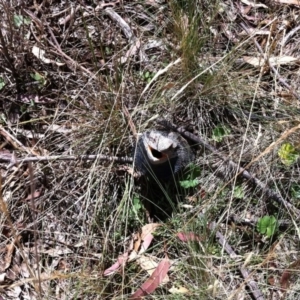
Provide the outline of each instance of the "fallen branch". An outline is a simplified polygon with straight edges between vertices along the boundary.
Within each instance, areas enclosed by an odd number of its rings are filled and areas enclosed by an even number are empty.
[[[267,198],[272,199],[278,203],[284,206],[287,210],[295,213],[300,218],[300,210],[298,209],[292,204],[288,201],[284,199],[277,193],[271,189],[265,184],[255,177],[249,172],[245,169],[241,167],[230,159],[231,158],[222,155],[212,146],[203,140],[199,137],[183,129],[176,126],[170,122],[164,120],[158,120],[159,124],[174,131],[178,132],[184,137],[194,142],[203,146],[218,157],[231,168],[238,171],[237,175],[240,175],[249,181],[250,183],[264,191],[267,196]]]
[[[262,294],[257,285],[256,281],[253,280],[251,275],[246,268],[243,265],[239,267],[239,269],[244,279],[245,279],[246,283],[250,290],[255,300],[263,300],[264,298],[263,294]],[[232,248],[223,235],[218,231],[216,231],[217,226],[216,222],[212,222],[209,226],[210,230],[215,232],[216,237],[218,242],[222,247],[230,256],[232,259],[237,258],[237,255]]]
[[[119,157],[115,156],[97,155],[68,155],[46,156],[37,156],[21,158],[15,158],[13,154],[9,154],[3,153],[5,154],[0,154],[0,162],[9,162],[11,166],[12,165],[23,162],[31,162],[52,161],[68,161],[72,160],[76,161],[83,160],[98,160],[114,162],[128,163],[132,163],[134,158],[130,157]]]

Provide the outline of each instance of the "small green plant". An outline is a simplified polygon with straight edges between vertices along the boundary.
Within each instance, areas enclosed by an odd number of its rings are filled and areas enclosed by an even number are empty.
[[[111,55],[113,51],[110,47],[106,46],[105,49],[105,54],[107,55]]]
[[[20,27],[25,24],[25,25],[29,25],[31,22],[32,21],[28,18],[26,18],[21,15],[14,15],[13,19],[14,21],[15,26],[19,28]]]
[[[148,83],[151,81],[155,74],[151,72],[147,71],[145,72],[141,72],[140,75],[144,80]]]
[[[0,90],[2,90],[4,88],[5,84],[4,80],[1,76],[0,79]]]
[[[299,157],[299,153],[293,145],[289,143],[284,143],[280,148],[278,151],[278,155],[280,158],[282,163],[287,166],[291,166],[292,164],[296,162]]]
[[[296,199],[300,199],[300,185],[296,184],[292,184],[291,188],[291,192],[292,198]]]
[[[265,235],[269,238],[273,236],[276,232],[278,229],[278,223],[277,219],[273,216],[265,216],[261,218],[260,218],[257,223],[257,229],[260,233]]]
[[[41,87],[45,86],[47,82],[46,77],[37,72],[33,73],[30,74],[30,75],[34,80],[38,82]]]
[[[4,113],[1,113],[0,116],[0,124],[3,125],[7,123],[7,121],[6,117]]]
[[[217,142],[221,142],[224,138],[230,134],[230,129],[228,127],[221,125],[219,125],[213,129],[212,138],[213,140]]]
[[[183,180],[179,181],[180,186],[184,188],[185,189],[196,187],[199,183],[198,177],[200,176],[201,172],[200,167],[194,164],[190,164],[187,168],[188,168],[186,172]]]
[[[140,216],[142,216],[143,210],[143,206],[139,197],[139,195],[135,194],[132,201],[132,205],[129,214],[128,219],[138,221],[140,220]]]
[[[236,186],[234,187],[233,196],[238,199],[243,199],[245,195],[244,196],[244,191],[242,186]]]

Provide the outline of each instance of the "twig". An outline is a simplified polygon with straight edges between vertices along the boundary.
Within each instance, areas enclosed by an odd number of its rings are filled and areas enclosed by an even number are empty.
[[[234,170],[238,170],[238,175],[240,175],[246,179],[255,186],[260,188],[261,190],[265,192],[268,198],[273,200],[282,205],[289,211],[290,210],[294,212],[300,218],[300,210],[298,209],[292,204],[288,201],[284,200],[281,196],[271,189],[265,184],[255,177],[249,172],[231,160],[227,157],[222,155],[212,146],[197,136],[191,133],[186,131],[182,128],[179,128],[170,122],[164,120],[158,120],[158,123],[168,128],[178,132],[184,137],[196,143],[200,144],[217,156],[223,161],[228,164],[228,166],[234,169]]]
[[[40,156],[28,157],[20,158],[18,159],[14,158],[12,154],[0,154],[0,162],[9,162],[13,165],[23,162],[31,162],[52,161],[70,161],[75,160],[73,161],[80,160],[95,160],[99,159],[100,160],[113,162],[128,163],[132,163],[134,158],[130,157],[119,157],[115,156],[97,155],[77,155],[79,156],[74,155],[46,156]]]
[[[242,218],[242,217],[235,214],[233,214],[229,216],[228,220],[233,222],[236,224],[244,226],[248,226],[254,228],[259,220],[259,218],[257,217],[251,216],[251,219],[246,218]],[[278,227],[283,230],[288,228],[290,226],[291,222],[289,219],[284,219],[280,220],[277,220]]]
[[[8,142],[13,145],[14,148],[23,150],[29,154],[31,154],[35,155],[36,153],[32,150],[30,150],[26,147],[18,140],[1,126],[0,127],[0,134],[5,137]]]
[[[300,26],[298,26],[294,28],[286,35],[281,44],[282,44],[283,48],[289,40],[296,32],[300,30]]]
[[[248,271],[243,265],[239,267],[239,269],[242,275],[246,282],[246,283],[250,290],[253,296],[256,300],[263,300],[264,298],[263,294],[261,292],[258,287],[256,281],[255,282],[252,278],[251,280],[251,275]],[[237,255],[232,248],[228,242],[226,241],[224,236],[218,231],[216,231],[216,226],[217,228],[216,222],[212,222],[209,226],[210,230],[214,231],[218,242],[230,256],[233,259],[237,257]]]
[[[68,15],[64,18],[59,21],[60,26],[61,25],[65,25],[72,19],[74,19],[74,17],[78,10],[81,9],[82,6],[81,5],[77,5],[75,9],[73,8],[75,7],[71,6],[71,11],[69,15]]]
[[[104,11],[108,16],[118,24],[123,31],[125,35],[130,42],[135,41],[136,38],[133,32],[127,23],[122,19],[120,15],[115,12],[112,8],[106,8]]]
[[[137,139],[138,134],[137,133],[136,126],[135,126],[131,116],[128,110],[128,109],[124,103],[122,109],[126,117],[127,117],[129,126],[135,138]]]
[[[124,55],[121,59],[121,63],[125,63],[128,59],[128,58],[132,56],[139,50],[140,56],[140,60],[143,61],[147,61],[148,59],[145,54],[141,46],[141,44],[139,40],[134,34],[130,27],[120,15],[115,12],[112,8],[106,8],[104,11],[110,18],[118,24],[129,41],[131,45],[130,49],[126,52],[125,57]]]
[[[140,96],[141,97],[142,97],[152,84],[159,76],[165,73],[172,67],[177,64],[181,62],[181,58],[178,58],[178,59],[173,62],[172,62],[169,64],[163,69],[158,71],[151,80],[146,86],[142,92]]]
[[[34,251],[35,257],[37,264],[37,273],[38,285],[36,285],[38,292],[41,297],[42,293],[41,278],[40,261],[40,258],[38,248],[38,229],[36,220],[38,219],[37,213],[35,209],[30,210],[32,213],[31,218],[32,216],[32,220],[34,223]],[[30,161],[28,165],[30,180],[30,191],[31,195],[30,200],[32,208],[36,207],[34,200],[35,185],[34,183],[33,168],[31,163]]]
[[[267,56],[267,61],[269,66],[277,77],[278,77],[279,82],[289,90],[293,95],[295,97],[299,100],[300,100],[300,97],[292,88],[280,75],[274,66],[272,65]],[[264,53],[261,47],[255,38],[252,35],[252,37],[257,48],[262,56],[265,57],[264,54]],[[246,33],[250,35],[250,34],[249,30],[245,24],[241,23],[240,25],[246,32]]]

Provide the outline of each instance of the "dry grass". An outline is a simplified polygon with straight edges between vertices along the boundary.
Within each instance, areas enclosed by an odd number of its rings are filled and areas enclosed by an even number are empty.
[[[289,167],[283,164],[278,151],[283,142],[290,143],[299,151],[299,131],[295,130],[271,147],[283,133],[299,125],[299,60],[275,65],[275,72],[267,62],[254,66],[253,59],[262,58],[255,40],[261,48],[265,57],[298,57],[299,32],[296,28],[298,7],[267,1],[252,7],[244,1],[222,0],[206,1],[121,1],[81,4],[76,1],[43,1],[40,5],[35,1],[0,1],[1,30],[0,43],[0,98],[0,157],[15,155],[17,159],[32,156],[101,154],[111,156],[134,156],[135,132],[157,127],[156,118],[162,116],[198,135],[216,147],[219,152],[245,167],[264,183],[299,208],[299,161],[294,161]],[[148,214],[163,225],[157,232],[147,255],[159,260],[167,254],[173,265],[169,273],[170,281],[153,292],[150,299],[251,299],[246,280],[240,276],[239,267],[245,264],[266,299],[299,299],[299,280],[293,272],[286,280],[287,268],[298,270],[299,221],[294,215],[240,178],[233,180],[223,175],[226,165],[219,157],[200,147],[195,147],[196,163],[200,168],[199,184],[195,189],[185,190],[176,182],[160,186],[144,178],[136,179],[120,164],[95,160],[61,161],[9,164],[0,160],[2,182],[0,254],[0,289],[2,299],[124,299],[138,289],[149,275],[133,260],[121,271],[108,277],[103,276],[103,271],[112,265],[128,248],[132,234],[148,222]],[[268,239],[256,230],[257,220],[266,215],[274,215],[281,224],[274,237]],[[234,260],[220,246],[206,225],[216,220],[219,230],[238,255]],[[202,241],[183,243],[175,236],[179,232],[195,232]],[[219,142],[213,140],[214,129],[218,126],[229,129],[228,135]],[[171,287],[185,287],[189,295],[170,292]],[[34,46],[46,53],[39,56],[32,53]],[[117,21],[115,11],[124,22]],[[247,33],[240,24],[246,24]]]

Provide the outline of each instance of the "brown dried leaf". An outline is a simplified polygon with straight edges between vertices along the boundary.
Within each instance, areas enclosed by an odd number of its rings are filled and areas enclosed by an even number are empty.
[[[138,253],[134,250],[133,249],[130,253],[128,261],[129,262],[135,259],[138,255]]]
[[[141,254],[145,252],[147,250],[153,239],[153,237],[152,233],[155,232],[156,228],[162,225],[158,223],[149,223],[151,224],[147,224],[144,226],[142,228],[141,238],[143,242],[140,249],[139,254]]]
[[[192,293],[186,288],[182,286],[177,287],[173,286],[173,287],[169,289],[169,292],[172,294],[186,294],[188,295]]]
[[[6,273],[1,273],[0,276],[0,283],[3,283],[4,282],[6,277]]]
[[[159,5],[158,2],[159,1],[153,0],[146,0],[145,3],[149,5],[151,5],[155,7],[157,7]]]
[[[140,233],[136,233],[138,234],[133,234],[133,238],[131,239],[130,244],[128,250],[130,253],[129,257],[128,262],[134,260],[137,256],[138,254],[136,249],[138,249],[141,241]]]
[[[30,201],[30,200],[38,198],[41,194],[42,190],[40,189],[38,189],[34,191],[32,195],[31,193],[22,201],[26,202],[24,201]]]
[[[117,0],[119,1],[104,3],[100,3],[95,9],[96,13],[97,12],[106,8],[107,7],[114,7],[121,1]]]
[[[149,257],[147,257],[143,255],[137,259],[137,262],[143,270],[144,270],[151,276],[155,270],[157,268],[158,264],[154,259],[155,258]],[[162,282],[162,284],[165,284],[169,282],[169,278],[168,275],[166,275]]]
[[[178,234],[177,232],[177,236],[181,241],[185,242],[192,241],[201,241],[204,239],[194,233],[190,232],[179,232]]]
[[[270,64],[274,66],[279,65],[283,65],[296,63],[300,60],[299,59],[291,56],[282,56],[280,57],[270,57],[269,60]],[[250,64],[256,67],[260,67],[264,65],[265,64],[265,60],[262,58],[252,57],[244,56],[243,59],[245,62]]]
[[[141,44],[139,40],[137,39],[134,44],[131,45],[130,49],[126,52],[125,56],[121,57],[120,61],[122,65],[123,64],[126,63],[130,57],[134,56],[140,48]]]
[[[104,271],[104,276],[108,276],[115,273],[119,268],[125,265],[127,261],[129,256],[128,252],[126,252],[118,257],[117,262],[114,264],[109,268]]]
[[[148,280],[145,281],[142,285],[130,298],[130,299],[135,300],[141,299],[141,297],[151,294],[162,282],[164,278],[165,278],[170,267],[170,262],[168,258],[164,258],[159,264]]]
[[[45,57],[45,53],[46,53],[45,51],[36,46],[33,46],[32,50],[32,54],[38,58],[40,60],[46,64],[54,63],[55,64],[58,66],[62,66],[66,64],[63,63],[54,61],[54,60],[49,59]]]
[[[24,261],[21,265],[21,269],[20,271],[22,275],[24,278],[28,278],[30,277],[30,273],[27,266],[25,262]]]
[[[58,264],[58,265],[57,269],[61,271],[66,272],[70,271],[70,264],[66,261],[67,260],[61,259]]]
[[[70,249],[68,248],[58,247],[56,248],[52,248],[45,250],[41,249],[40,252],[40,253],[47,254],[52,257],[58,257],[62,255],[65,255],[73,253],[74,252]]]
[[[6,245],[6,250],[7,252],[4,258],[4,263],[5,261],[3,268],[2,272],[3,271],[6,270],[11,264],[13,252],[14,250],[15,241],[12,242],[8,245]]]
[[[256,7],[258,8],[260,7],[265,8],[269,8],[265,5],[260,3],[256,3],[253,1],[245,0],[241,0],[241,2],[252,7]]]
[[[162,225],[158,223],[149,223],[142,227],[142,230],[141,237],[143,241],[147,235],[152,233],[155,232],[156,228]]]
[[[247,31],[244,30],[239,33],[240,36],[249,36],[249,34],[254,35],[261,35],[265,36],[266,35],[270,35],[270,31],[265,29],[261,29],[259,30],[249,27],[248,26]],[[248,17],[247,19],[253,19],[252,17]]]
[[[15,281],[19,276],[21,272],[21,268],[18,264],[14,263],[13,263],[11,268],[8,269],[6,273],[6,277],[13,281]]]
[[[9,297],[14,298],[16,299],[17,297],[17,300],[20,295],[22,291],[21,287],[17,286],[15,286],[9,289],[8,290],[6,293]]]
[[[145,236],[144,240],[141,246],[141,248],[139,252],[139,254],[141,254],[145,252],[147,250],[151,243],[153,239],[154,238],[152,234],[147,234],[149,235]]]
[[[298,273],[300,268],[300,259],[297,260],[291,264],[289,266],[283,273],[280,279],[280,282],[281,288],[284,292],[285,291],[289,288],[290,283],[290,279],[292,275]]]
[[[126,263],[133,260],[137,257],[137,253],[134,249],[134,240],[136,239],[136,235],[133,235],[133,238],[131,239],[129,247],[127,252],[119,256],[116,263],[114,264],[109,268],[104,271],[104,276],[108,276],[116,272],[121,266],[125,266]]]
[[[17,100],[24,103],[29,103],[29,104],[33,102],[33,103],[37,103],[46,104],[52,103],[56,101],[57,100],[46,97],[34,94],[21,94],[19,99]]]
[[[270,275],[272,276],[269,276],[267,280],[268,280],[268,282],[271,286],[275,286],[275,280],[274,276]]]
[[[134,241],[134,245],[133,247],[134,251],[138,252],[139,249],[142,241],[141,236],[141,234],[139,233],[135,233],[133,236]]]
[[[283,4],[296,5],[300,5],[300,0],[275,0],[275,2]]]
[[[152,274],[157,267],[158,265],[158,263],[151,258],[143,255],[137,259],[137,262],[143,270],[147,271],[149,275],[153,275]]]

